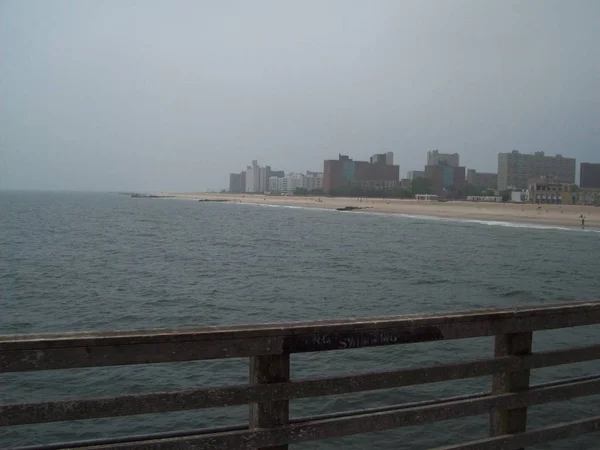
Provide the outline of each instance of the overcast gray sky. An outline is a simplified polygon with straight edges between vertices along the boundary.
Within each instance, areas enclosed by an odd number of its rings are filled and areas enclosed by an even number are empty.
[[[403,177],[407,170],[422,169],[429,149],[460,153],[462,165],[482,171],[497,171],[497,152],[510,151],[560,153],[585,161],[600,162],[600,0],[389,0],[91,1],[14,1],[0,1],[0,187],[37,189],[183,191],[228,187],[228,173],[241,170],[254,159],[286,171],[322,170],[324,159],[336,158],[339,151],[361,160],[377,152],[394,151]]]

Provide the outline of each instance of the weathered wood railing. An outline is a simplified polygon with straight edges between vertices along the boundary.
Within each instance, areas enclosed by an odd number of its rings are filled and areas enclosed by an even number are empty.
[[[490,438],[446,447],[445,450],[514,449],[600,430],[600,416],[526,431],[527,407],[600,393],[600,377],[594,376],[535,386],[528,384],[531,369],[600,359],[600,345],[532,353],[532,332],[600,323],[600,301],[508,310],[489,310],[438,315],[390,317],[300,323],[203,328],[188,330],[70,333],[51,335],[7,335],[0,337],[0,367],[2,372],[10,372],[169,362],[240,357],[250,357],[250,381],[247,385],[165,392],[107,398],[4,405],[0,409],[0,425],[5,426],[154,413],[250,404],[249,426],[197,431],[183,435],[167,434],[145,438],[104,440],[86,449],[252,449],[257,448],[286,449],[288,444],[383,430],[456,418],[490,413]],[[426,367],[314,379],[290,380],[290,354],[476,337],[496,336],[494,358]],[[477,377],[493,375],[492,391],[488,394],[337,414],[302,420],[289,419],[289,401],[293,399],[358,392]]]

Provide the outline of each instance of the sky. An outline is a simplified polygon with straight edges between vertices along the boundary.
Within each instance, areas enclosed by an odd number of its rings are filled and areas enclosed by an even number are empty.
[[[0,0],[0,189],[183,191],[228,188],[229,172],[239,172],[253,161],[289,172],[322,171],[324,159],[336,159],[340,152],[361,161],[376,153],[392,151],[402,174],[423,168],[428,150],[460,154],[461,165],[481,171],[497,171],[497,153],[517,149],[526,153],[538,151],[577,158],[577,162],[600,162],[600,0],[252,0],[91,1],[81,0]]]

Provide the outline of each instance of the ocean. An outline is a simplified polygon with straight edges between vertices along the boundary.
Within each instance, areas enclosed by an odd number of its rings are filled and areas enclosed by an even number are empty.
[[[249,205],[198,202],[189,200],[132,198],[118,194],[82,193],[1,192],[0,197],[0,260],[1,268],[0,329],[2,334],[152,328],[310,320],[453,311],[494,307],[510,307],[600,299],[600,232],[535,225]],[[159,391],[247,383],[248,363],[244,358],[231,360],[6,374],[0,376],[0,400],[2,404]],[[247,406],[152,415],[3,428],[1,446],[9,447],[236,424],[247,421]],[[493,338],[474,339],[292,356],[292,377],[301,378],[463,361],[493,355]],[[295,449],[422,449],[488,436],[488,415],[451,421],[291,446]],[[490,377],[397,389],[293,401],[291,408],[293,417],[424,400],[490,390]],[[529,408],[529,428],[600,414],[599,396]],[[600,326],[534,333],[534,351],[600,344]],[[590,362],[532,371],[532,383],[600,372],[600,362]],[[597,449],[598,435],[593,434],[536,447],[558,449]]]

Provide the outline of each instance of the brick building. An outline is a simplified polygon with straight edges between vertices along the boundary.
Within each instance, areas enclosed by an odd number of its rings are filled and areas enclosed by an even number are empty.
[[[393,155],[387,153],[385,158],[374,157],[371,160],[375,162],[358,161],[354,161],[346,155],[339,155],[337,160],[324,160],[323,183],[323,189],[325,193],[330,193],[336,189],[346,187],[359,185],[363,182],[381,182],[379,183],[365,183],[364,185],[390,186],[393,185],[385,182],[398,182],[400,177],[400,170],[398,165],[388,164],[386,163],[393,161]]]

